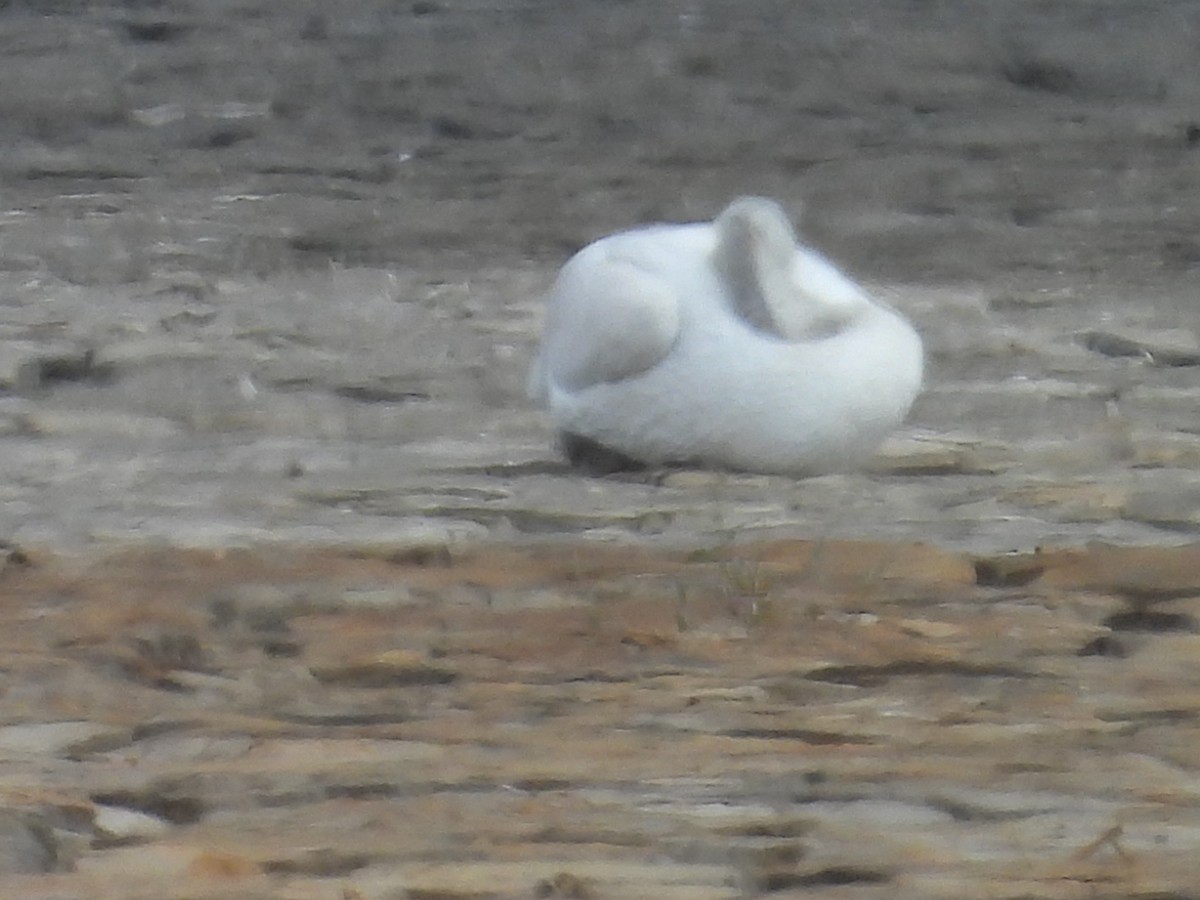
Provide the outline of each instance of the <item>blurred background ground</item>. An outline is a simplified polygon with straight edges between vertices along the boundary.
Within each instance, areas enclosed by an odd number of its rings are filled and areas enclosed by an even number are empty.
[[[678,874],[683,895],[823,890],[830,896],[1009,896],[1188,896],[1192,839],[1193,581],[1167,574],[1200,528],[1200,415],[1195,404],[1200,205],[1200,9],[1187,2],[900,0],[621,2],[143,0],[121,3],[8,1],[0,7],[0,529],[10,546],[4,603],[11,622],[4,783],[12,807],[77,838],[95,881],[54,883],[55,896],[122,896],[131,859],[235,878],[263,896],[662,896]],[[552,271],[583,242],[639,222],[705,219],[747,192],[779,198],[811,242],[912,317],[927,341],[929,382],[907,425],[867,472],[802,481],[685,471],[627,480],[583,480],[563,468],[522,386]],[[628,733],[627,760],[661,759],[659,713],[678,706],[669,733],[718,734],[685,764],[714,780],[673,782],[648,800],[637,785],[684,772],[585,775],[606,737],[571,745],[578,768],[520,782],[538,800],[513,812],[504,767],[484,752],[439,781],[437,762],[453,745],[549,760],[564,735]],[[402,795],[447,818],[430,841],[350,855],[320,823],[319,802],[372,797],[346,835],[386,835]],[[1065,585],[1045,585],[1040,562],[976,578],[972,558],[1099,541],[1147,553]],[[893,551],[825,569],[802,555],[760,580],[761,540],[801,538],[832,548],[851,538],[883,539]],[[558,545],[576,566],[511,585],[494,573],[530,565],[519,549],[481,568],[468,560],[479,546]],[[541,853],[499,823],[554,814],[604,822]],[[395,868],[417,860],[504,865],[537,858],[552,868],[532,879],[484,866],[477,882]],[[927,826],[927,840],[855,860],[850,832]],[[725,554],[741,547],[748,562],[679,572],[630,548]],[[547,649],[595,632],[615,599],[635,601],[585,664]],[[251,745],[276,738],[300,787],[265,781]],[[927,564],[912,542],[938,545],[954,560],[890,587],[896,560]],[[14,858],[45,863],[45,841],[19,816],[10,829]],[[312,823],[269,847],[252,843],[277,808]],[[598,724],[574,686],[611,683],[616,719]],[[800,755],[817,753],[793,802],[764,808]],[[329,694],[331,656],[375,660],[345,676],[358,699]],[[200,547],[202,562],[170,552],[84,567],[127,547]],[[378,792],[314,765],[324,752],[366,769]],[[604,870],[598,857],[668,859],[684,868]],[[433,763],[411,784],[387,761],[406,750]],[[275,715],[280,700],[313,691],[325,706]],[[405,730],[374,707],[395,702],[397,690],[416,724]],[[769,737],[740,716],[799,718]],[[616,543],[629,561],[613,587],[604,547]],[[734,824],[703,819],[730,796],[739,797]],[[498,736],[562,717],[560,724],[507,745]],[[559,880],[562,860],[587,857],[592,873]],[[759,603],[769,595],[780,632],[766,641]],[[135,756],[147,775],[134,786],[112,773]],[[495,603],[518,610],[512,631],[489,620]],[[474,656],[519,662],[508,682]],[[1067,759],[1052,733],[1064,721],[1079,756]],[[190,593],[182,576],[209,568],[215,582]],[[520,700],[490,718],[496,684]],[[832,665],[853,683],[810,689]],[[1086,838],[1134,828],[1132,845]],[[1029,857],[1045,864],[1006,894]],[[824,704],[820,728],[805,725],[807,703]],[[534,627],[546,644],[510,643]],[[481,825],[454,825],[450,807]]]
[[[540,321],[539,293],[571,250],[609,231],[645,221],[707,219],[739,193],[774,195],[798,217],[808,238],[911,315],[927,338],[930,382],[911,419],[926,454],[901,456],[893,471],[961,475],[938,481],[835,480],[726,488],[721,502],[736,509],[749,491],[754,510],[726,516],[725,526],[904,532],[1002,549],[1093,531],[1117,540],[1155,540],[1161,527],[1193,529],[1196,411],[1190,399],[1195,351],[1200,77],[1196,73],[1197,12],[1187,4],[922,2],[408,3],[265,4],[227,0],[210,3],[7,3],[0,15],[4,208],[0,222],[0,433],[8,498],[5,527],[15,539],[61,545],[158,535],[187,543],[301,534],[328,539],[461,519],[466,529],[558,530],[544,509],[556,497],[579,513],[578,480],[557,478],[545,423],[524,401],[522,383]],[[600,517],[651,508],[685,540],[701,526],[683,508],[712,506],[716,495],[591,485]],[[1044,479],[1073,498],[1066,509],[1040,492]],[[1019,482],[974,477],[1020,466]],[[790,504],[762,515],[781,491]]]

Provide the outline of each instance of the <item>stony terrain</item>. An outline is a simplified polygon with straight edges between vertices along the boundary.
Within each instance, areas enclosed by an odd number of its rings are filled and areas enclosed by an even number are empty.
[[[1200,897],[1198,768],[1200,532],[1200,305],[1200,10],[1185,2],[914,0],[614,2],[148,0],[0,3],[0,616],[0,895],[51,898],[913,897]],[[743,193],[774,195],[799,216],[808,238],[911,317],[926,338],[930,378],[909,422],[866,472],[802,480],[683,470],[590,480],[565,470],[522,386],[553,268],[584,241],[637,222],[706,218]]]

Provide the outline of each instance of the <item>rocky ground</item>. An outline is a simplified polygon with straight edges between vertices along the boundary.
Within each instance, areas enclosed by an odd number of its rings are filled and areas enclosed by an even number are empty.
[[[0,699],[0,894],[25,897],[475,898],[480,897],[1194,897],[1200,879],[1197,771],[1200,460],[1196,275],[1200,262],[1200,11],[1183,2],[912,0],[617,2],[10,2],[0,5],[0,505],[3,692]],[[866,472],[804,480],[687,471],[590,480],[565,470],[521,388],[553,268],[587,239],[642,221],[705,219],[745,192],[778,197],[816,245],[910,316],[926,337],[930,378],[909,422]]]

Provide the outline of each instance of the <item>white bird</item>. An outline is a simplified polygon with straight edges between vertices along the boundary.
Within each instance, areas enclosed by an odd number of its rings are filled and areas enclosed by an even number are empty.
[[[905,417],[922,385],[923,357],[920,337],[899,312],[869,296],[821,255],[799,243],[785,212],[772,200],[751,197],[736,200],[711,223],[648,226],[612,235],[586,246],[565,264],[549,294],[545,334],[529,378],[529,396],[548,408],[570,462],[598,473],[649,464],[684,463],[755,472],[806,475],[843,470],[863,461]]]

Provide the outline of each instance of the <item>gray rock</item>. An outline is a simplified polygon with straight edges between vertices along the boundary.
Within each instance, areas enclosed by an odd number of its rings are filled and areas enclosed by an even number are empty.
[[[65,721],[61,722],[34,722],[0,727],[0,752],[16,756],[48,757],[61,756],[74,756],[108,750],[129,744],[132,734],[128,728],[116,727],[88,721]]]
[[[161,836],[170,830],[170,824],[157,816],[135,810],[117,806],[97,805],[94,821],[95,838],[94,845],[99,847],[116,846],[147,841]]]
[[[0,808],[0,875],[32,874],[53,872],[60,867],[60,846],[53,829],[44,819],[35,814],[18,810]]]

